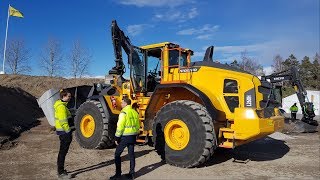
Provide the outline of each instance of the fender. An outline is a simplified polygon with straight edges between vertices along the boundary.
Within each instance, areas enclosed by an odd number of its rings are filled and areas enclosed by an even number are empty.
[[[96,100],[100,102],[105,113],[106,111],[110,116],[110,110],[109,112],[107,104],[103,95],[94,95],[87,98],[90,100]]]
[[[161,98],[159,96],[163,91],[164,90],[172,88],[182,88],[190,92],[200,99],[201,100],[203,105],[205,106],[213,120],[214,122],[216,118],[216,113],[217,111],[210,100],[207,95],[206,95],[198,89],[191,85],[187,84],[160,84],[156,86],[155,90],[150,99],[148,107],[146,108],[145,117],[145,123],[144,121],[145,126],[145,130],[151,130],[152,128],[153,123],[153,119],[155,116],[155,111],[157,112],[158,110],[156,106],[158,101],[157,98]],[[187,98],[184,100],[188,100]]]

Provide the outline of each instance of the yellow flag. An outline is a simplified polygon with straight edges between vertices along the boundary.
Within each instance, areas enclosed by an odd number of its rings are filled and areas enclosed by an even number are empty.
[[[10,16],[15,16],[16,17],[23,18],[23,14],[18,10],[10,6],[9,7],[9,12]]]

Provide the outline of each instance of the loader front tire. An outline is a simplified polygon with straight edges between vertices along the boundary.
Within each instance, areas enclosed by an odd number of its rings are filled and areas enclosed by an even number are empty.
[[[179,100],[167,104],[158,111],[154,120],[153,131],[153,141],[157,152],[161,157],[164,160],[169,164],[180,167],[194,167],[203,163],[209,159],[213,151],[216,147],[216,138],[211,117],[204,106],[196,102],[185,100]]]
[[[113,132],[115,132],[116,122],[113,122],[111,117],[110,117],[109,113],[104,111],[100,102],[95,100],[91,100],[82,104],[79,108],[76,113],[75,120],[75,129],[76,127],[75,135],[77,142],[83,147],[89,149],[103,149],[112,147],[114,145],[113,140]]]

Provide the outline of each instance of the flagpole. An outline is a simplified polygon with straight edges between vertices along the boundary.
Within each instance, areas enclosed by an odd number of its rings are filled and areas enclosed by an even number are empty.
[[[6,46],[7,38],[8,28],[8,24],[10,15],[9,11],[10,13],[10,5],[9,3],[8,10],[8,15],[7,19],[6,32],[4,45],[4,49],[3,62],[3,74],[5,74],[5,67],[4,69],[5,65],[6,51]]]

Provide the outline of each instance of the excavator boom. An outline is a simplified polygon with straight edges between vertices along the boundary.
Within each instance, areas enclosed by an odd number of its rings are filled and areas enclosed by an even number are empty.
[[[122,51],[122,47],[128,56],[128,57],[133,54],[137,54],[131,51],[133,51],[133,46],[130,41],[130,40],[118,26],[116,21],[114,20],[113,19],[111,26],[112,39],[114,50],[115,60],[116,64],[109,72],[109,74],[113,74],[122,75],[125,73],[125,66],[123,62]]]

